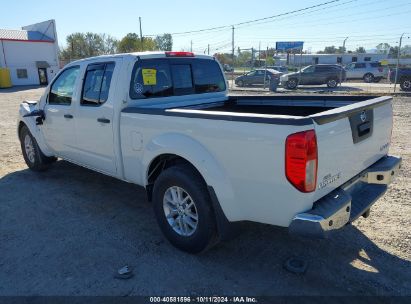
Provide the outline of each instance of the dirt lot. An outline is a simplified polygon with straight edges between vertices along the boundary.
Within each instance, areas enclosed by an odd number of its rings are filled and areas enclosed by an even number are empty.
[[[411,98],[398,98],[394,100],[395,124],[391,153],[401,155],[404,161],[401,174],[383,199],[377,203],[368,219],[362,218],[328,240],[312,240],[290,237],[286,230],[265,225],[247,224],[243,233],[233,240],[222,244],[202,255],[194,256],[183,253],[170,246],[163,238],[156,224],[150,203],[146,199],[143,189],[59,160],[52,169],[42,174],[37,174],[27,170],[21,155],[15,129],[18,105],[22,99],[36,99],[43,91],[38,89],[0,90],[0,295],[259,295],[411,295],[411,164]],[[283,267],[284,261],[293,255],[306,260],[310,266],[304,275],[289,274]],[[128,280],[113,279],[113,271],[126,264],[133,266],[135,276]]]

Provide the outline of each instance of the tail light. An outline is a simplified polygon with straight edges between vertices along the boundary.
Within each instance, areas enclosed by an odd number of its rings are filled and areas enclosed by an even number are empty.
[[[194,53],[190,52],[180,52],[168,51],[166,52],[165,53],[166,57],[194,57]]]
[[[291,184],[301,192],[311,192],[315,190],[316,186],[318,161],[317,146],[317,142],[315,132],[314,130],[309,130],[303,132],[295,133],[288,136],[286,140],[285,155],[285,161],[286,177]]]

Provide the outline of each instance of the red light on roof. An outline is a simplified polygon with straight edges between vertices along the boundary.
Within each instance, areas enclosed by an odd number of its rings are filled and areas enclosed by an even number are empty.
[[[190,52],[181,52],[167,51],[169,52],[165,52],[166,57],[194,57],[194,53]]]

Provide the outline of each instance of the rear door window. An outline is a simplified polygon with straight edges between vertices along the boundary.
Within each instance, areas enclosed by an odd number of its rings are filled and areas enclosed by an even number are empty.
[[[156,98],[161,97],[176,96],[214,92],[220,92],[226,89],[225,81],[219,65],[215,60],[205,59],[172,59],[162,58],[160,59],[148,59],[137,61],[133,69],[132,77],[130,87],[130,97],[133,99]]]
[[[82,94],[81,105],[97,106],[103,104],[107,100],[110,86],[115,64],[113,63],[98,63],[88,65],[86,72],[84,81]]]

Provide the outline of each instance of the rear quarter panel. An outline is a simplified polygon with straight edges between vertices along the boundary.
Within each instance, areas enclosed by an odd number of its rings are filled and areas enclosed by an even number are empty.
[[[248,220],[282,226],[288,226],[293,216],[297,213],[311,208],[313,194],[304,194],[295,189],[286,179],[284,166],[285,140],[288,134],[314,128],[312,125],[302,126],[279,125],[230,121],[181,117],[130,113],[121,113],[121,145],[124,162],[125,179],[138,184],[145,186],[147,170],[152,159],[163,153],[171,153],[179,155],[190,161],[202,174],[208,185],[213,187],[226,217],[231,221]],[[167,137],[179,139],[166,141]]]

